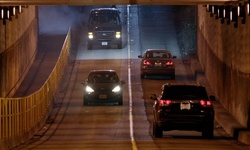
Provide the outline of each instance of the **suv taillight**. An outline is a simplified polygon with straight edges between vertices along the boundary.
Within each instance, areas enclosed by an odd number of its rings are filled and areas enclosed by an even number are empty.
[[[171,104],[171,100],[159,100],[159,106],[169,106]]]
[[[200,104],[204,107],[211,107],[212,106],[212,102],[210,101],[204,100],[200,100]]]

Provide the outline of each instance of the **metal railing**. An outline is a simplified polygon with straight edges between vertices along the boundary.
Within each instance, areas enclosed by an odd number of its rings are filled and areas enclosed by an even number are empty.
[[[42,87],[37,91],[29,96],[17,98],[0,98],[0,149],[7,149],[18,145],[22,142],[27,140],[33,136],[45,123],[48,117],[52,107],[53,103],[53,99],[63,76],[63,73],[66,67],[69,58],[70,44],[71,44],[70,39],[70,30],[69,30],[64,42],[61,52],[55,66],[52,71],[50,75]]]

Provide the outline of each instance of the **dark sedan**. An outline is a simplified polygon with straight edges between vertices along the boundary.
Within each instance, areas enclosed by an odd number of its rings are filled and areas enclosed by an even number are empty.
[[[81,82],[84,86],[84,100],[83,105],[106,103],[112,104],[123,105],[123,84],[125,84],[125,81],[120,81],[120,80],[117,74],[114,70],[94,70],[89,73],[88,77],[85,82]]]
[[[193,130],[197,131],[202,132],[202,136],[206,138],[212,138],[214,129],[214,109],[212,103],[216,98],[213,96],[208,97],[205,87],[200,85],[192,84],[170,84],[168,83],[163,85],[161,93],[157,98],[155,94],[152,94],[150,98],[156,101],[155,102],[153,108],[154,115],[153,126],[153,133],[155,137],[163,137],[163,131],[178,130]]]
[[[141,69],[141,76],[142,80],[147,75],[159,75],[170,76],[170,78],[175,79],[175,65],[173,59],[174,58],[176,58],[176,56],[172,56],[172,54],[167,50],[151,49],[147,49],[142,57],[142,55],[137,56],[139,57],[137,58],[141,58],[140,71]]]

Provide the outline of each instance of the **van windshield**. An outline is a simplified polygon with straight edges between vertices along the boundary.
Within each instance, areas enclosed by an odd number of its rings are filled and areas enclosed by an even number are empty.
[[[119,27],[120,23],[119,16],[111,14],[95,14],[91,15],[91,16],[89,21],[90,25],[96,25],[109,24],[118,25]]]

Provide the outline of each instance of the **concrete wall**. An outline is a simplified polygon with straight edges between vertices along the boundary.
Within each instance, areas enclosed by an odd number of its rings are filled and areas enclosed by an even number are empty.
[[[0,21],[0,70],[1,74],[0,79],[0,97],[12,97],[15,92],[21,83],[26,74],[34,60],[35,55],[37,50],[38,34],[38,24],[37,11],[37,7],[33,6],[28,6],[27,8],[23,8],[21,13],[15,16],[12,16],[11,21],[6,20],[6,26]]]
[[[235,28],[232,22],[228,25],[225,21],[223,25],[220,20],[216,20],[214,15],[211,17],[209,12],[206,11],[206,7],[198,6],[198,15],[197,38],[197,54],[199,58],[201,64],[205,72],[207,78],[218,99],[221,103],[234,117],[238,121],[244,126],[250,128],[250,69],[250,16],[246,16],[246,23],[241,25],[241,18],[239,18],[239,23],[237,28]]]

